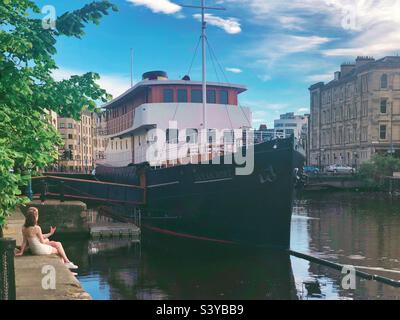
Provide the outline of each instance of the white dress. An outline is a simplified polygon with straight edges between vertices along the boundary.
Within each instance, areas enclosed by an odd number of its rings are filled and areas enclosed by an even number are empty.
[[[36,236],[33,237],[31,237],[27,238],[31,252],[35,255],[48,255],[52,254],[54,248],[49,245],[41,243],[38,237]]]

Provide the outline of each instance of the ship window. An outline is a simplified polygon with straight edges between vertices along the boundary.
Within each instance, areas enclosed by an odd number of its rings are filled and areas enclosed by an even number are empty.
[[[208,140],[210,144],[216,143],[216,130],[214,129],[209,129],[208,132]]]
[[[220,92],[220,104],[229,104],[228,99],[228,91],[224,90],[223,90],[221,91]]]
[[[225,131],[224,134],[224,143],[225,145],[229,145],[233,144],[234,140],[234,132],[232,131]]]
[[[196,129],[187,129],[186,132],[186,142],[190,144],[194,144],[198,142],[198,130]]]
[[[173,100],[173,90],[171,89],[164,89],[164,100],[162,100],[166,103],[170,103],[173,102],[174,98]]]
[[[178,89],[178,102],[184,102],[182,103],[188,102],[188,97],[187,90],[185,89]]]
[[[166,134],[166,139],[167,143],[172,144],[176,144],[178,141],[178,129],[167,129]]]
[[[207,103],[214,104],[216,103],[216,91],[214,90],[207,90]]]
[[[194,103],[202,103],[202,90],[197,89],[193,89],[191,92],[191,102]]]

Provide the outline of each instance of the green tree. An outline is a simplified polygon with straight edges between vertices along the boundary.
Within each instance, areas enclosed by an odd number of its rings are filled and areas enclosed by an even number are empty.
[[[370,161],[365,162],[361,165],[358,173],[358,177],[362,180],[367,187],[371,187],[378,188],[383,186],[384,179],[382,178],[389,176],[393,176],[393,172],[400,172],[400,159],[390,155],[375,154]]]
[[[56,19],[56,28],[52,29],[43,27],[40,9],[32,0],[0,0],[0,233],[8,215],[19,205],[27,202],[26,198],[21,196],[20,189],[27,184],[32,174],[54,162],[58,156],[58,147],[62,142],[56,130],[49,122],[47,116],[48,110],[52,110],[62,116],[79,119],[82,109],[96,111],[96,101],[106,102],[112,97],[95,82],[100,78],[98,74],[91,72],[62,81],[55,81],[51,75],[57,67],[54,58],[57,51],[55,46],[58,38],[64,36],[79,38],[84,36],[84,26],[89,23],[99,24],[101,18],[111,10],[117,11],[116,7],[108,1],[95,1],[78,10],[64,13]]]

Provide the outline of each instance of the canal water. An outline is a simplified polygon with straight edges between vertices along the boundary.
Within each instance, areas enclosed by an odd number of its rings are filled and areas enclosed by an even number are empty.
[[[343,275],[338,271],[285,254],[260,250],[252,251],[228,247],[208,248],[201,249],[187,245],[184,240],[177,243],[148,243],[142,239],[142,244],[134,239],[102,240],[71,241],[64,243],[71,258],[80,267],[78,279],[94,299],[302,299],[306,300],[343,299],[400,299],[400,288],[394,288],[384,284],[357,278],[355,289],[345,290],[342,286]],[[356,266],[359,270],[400,280],[400,202],[372,194],[342,193],[314,193],[310,195],[303,195],[297,199],[293,210],[291,248],[297,251],[309,254],[338,263]],[[96,210],[90,210],[93,219],[102,221],[110,218],[98,215]]]

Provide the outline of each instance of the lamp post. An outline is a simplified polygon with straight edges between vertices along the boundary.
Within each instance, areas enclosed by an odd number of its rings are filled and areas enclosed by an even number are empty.
[[[28,173],[30,177],[29,178],[29,179],[26,190],[26,194],[30,201],[32,201],[33,197],[32,182],[31,170],[29,170]]]

